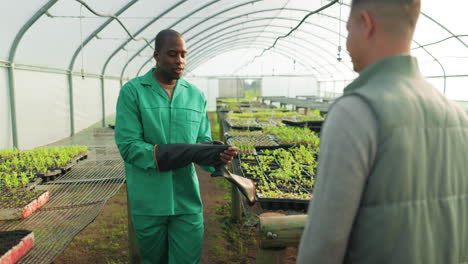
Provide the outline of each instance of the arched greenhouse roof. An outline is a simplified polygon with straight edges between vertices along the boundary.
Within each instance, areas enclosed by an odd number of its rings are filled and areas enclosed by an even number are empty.
[[[276,76],[313,80],[319,89],[340,93],[347,83],[356,77],[346,50],[346,25],[350,1],[310,0],[254,0],[232,1],[208,0],[174,0],[162,1],[140,0],[102,0],[98,1],[80,0],[20,0],[8,2],[8,7],[0,9],[0,27],[2,34],[0,45],[0,125],[3,129],[0,138],[0,148],[15,146],[27,148],[48,143],[83,129],[115,111],[115,102],[122,83],[149,70],[155,64],[152,56],[155,36],[161,29],[172,28],[182,33],[187,43],[188,57],[185,78],[194,80],[198,86],[210,85],[212,79],[231,78],[262,78]],[[468,100],[468,20],[466,13],[468,2],[459,0],[422,0],[422,9],[411,51],[418,59],[423,74],[443,93],[451,99],[461,101]],[[57,128],[52,132],[43,132],[44,123]],[[37,131],[35,139],[29,139],[32,130]]]

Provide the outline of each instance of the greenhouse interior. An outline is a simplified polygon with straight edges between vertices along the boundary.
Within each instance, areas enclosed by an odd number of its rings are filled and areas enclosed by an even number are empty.
[[[397,31],[415,15],[408,11],[417,0],[370,1],[362,0],[174,0],[160,1],[142,0],[22,0],[6,2],[0,12],[0,219],[0,263],[427,263],[468,263],[468,174],[468,127],[468,0],[422,0],[413,37],[407,40]],[[381,37],[408,43],[407,52],[387,53],[358,70],[357,43],[373,45],[367,53],[361,45],[361,58],[371,58],[374,50],[396,50],[395,46],[376,41]],[[398,213],[369,209],[405,203]],[[369,166],[360,185],[347,178],[358,177],[359,166]],[[394,248],[385,252],[362,242],[366,236],[375,239],[377,246]],[[416,61],[420,74],[412,73],[403,62]],[[392,26],[398,34],[385,28],[395,13]],[[337,176],[349,167],[348,177]],[[449,202],[431,203],[429,198]],[[439,240],[452,247],[439,247]],[[360,163],[367,155],[375,158]],[[412,224],[421,227],[412,233]],[[427,205],[422,210],[417,201]]]

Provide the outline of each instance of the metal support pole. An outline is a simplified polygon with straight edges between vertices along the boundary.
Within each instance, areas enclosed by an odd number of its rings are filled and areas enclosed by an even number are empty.
[[[74,124],[74,109],[73,90],[73,77],[71,73],[69,73],[68,76],[68,86],[69,100],[69,104],[70,122],[70,135],[73,136],[75,131]]]
[[[231,215],[232,219],[237,220],[235,221],[240,221],[242,217],[241,198],[238,189],[235,185],[232,184],[231,187]]]
[[[18,148],[18,139],[16,113],[15,90],[14,65],[15,66],[14,62],[17,49],[22,38],[32,25],[50,8],[59,0],[50,0],[29,19],[16,35],[14,40],[10,49],[9,58],[8,76],[10,109],[12,129],[12,138],[14,147]]]
[[[73,90],[73,86],[72,75],[73,67],[78,56],[84,47],[92,40],[115,19],[129,8],[139,0],[133,0],[128,3],[117,11],[113,16],[109,15],[100,15],[102,16],[109,17],[102,25],[88,36],[75,51],[69,64],[68,82],[69,86],[69,92],[70,98],[69,96],[70,112],[70,121],[71,135],[74,135],[75,131],[74,126],[74,109]],[[104,93],[104,73],[101,73],[101,85],[102,105],[103,103],[102,112],[103,118],[102,125],[104,128],[105,124],[105,116]]]
[[[105,100],[105,94],[104,81],[104,77],[102,74],[101,79],[101,90],[102,108],[102,127],[105,127],[106,125],[106,117]]]
[[[9,94],[10,112],[11,118],[13,147],[18,148],[18,137],[17,132],[16,113],[15,94],[14,83],[15,85],[14,76],[14,63],[10,63],[10,65],[8,69],[9,83]]]

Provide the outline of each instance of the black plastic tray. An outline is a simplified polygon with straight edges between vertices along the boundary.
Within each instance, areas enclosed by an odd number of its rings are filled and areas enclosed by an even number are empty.
[[[250,127],[234,126],[230,126],[231,129],[240,130],[248,130],[253,131],[262,130],[262,127]]]
[[[302,145],[305,146],[309,146],[306,144],[278,144],[278,146],[259,146],[255,148],[258,150],[263,150],[268,149],[273,150],[281,148],[286,149],[292,148],[293,147],[297,147]]]
[[[223,121],[227,126],[228,127],[231,129],[242,130],[247,130],[251,131],[262,130],[262,127],[254,127],[256,126],[252,127],[235,126],[231,126],[231,125],[227,120],[223,120]]]
[[[317,133],[320,133],[324,120],[314,121],[296,121],[286,120],[282,120],[282,124],[283,122],[285,125],[297,127],[307,127],[311,130]]]
[[[260,205],[264,210],[289,210],[302,211],[306,211],[308,206],[309,200],[296,199],[284,198],[262,198],[257,193],[257,198]],[[254,159],[240,159],[239,168],[240,173],[243,177],[251,179],[255,181],[259,181],[257,179],[253,179],[250,175],[245,173],[241,165],[241,161],[247,161],[250,163],[256,163],[258,166],[258,158]],[[301,177],[311,177],[306,171],[302,171],[306,174]],[[279,166],[278,162],[275,158],[275,163]],[[304,189],[306,191],[310,191],[305,189]],[[268,180],[268,176],[267,177]]]
[[[259,202],[262,209],[267,210],[288,210],[303,211],[307,212],[308,207],[309,203],[310,200],[289,199],[271,198],[263,198],[257,197],[258,202]]]

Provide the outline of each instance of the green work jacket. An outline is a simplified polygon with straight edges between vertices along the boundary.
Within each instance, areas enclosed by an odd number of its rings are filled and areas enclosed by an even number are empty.
[[[137,215],[152,215],[156,216],[201,213],[202,209],[198,180],[193,164],[167,172],[159,172],[155,160],[154,145],[159,144],[184,143],[193,143],[211,141],[211,132],[206,110],[206,100],[202,92],[197,88],[183,79],[178,80],[171,100],[152,75],[154,68],[145,75],[132,79],[123,86],[120,92],[117,104],[115,135],[115,140],[122,157],[124,159],[129,200],[132,214]]]

